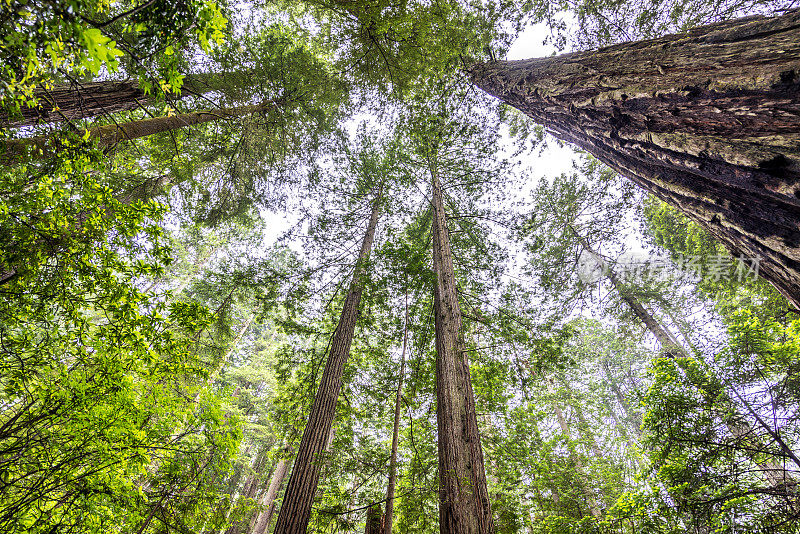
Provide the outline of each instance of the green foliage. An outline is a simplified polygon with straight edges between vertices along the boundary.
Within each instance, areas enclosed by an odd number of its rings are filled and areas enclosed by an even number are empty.
[[[34,2],[27,0],[12,0],[3,4],[0,31],[3,36],[0,46],[0,86],[2,90],[1,106],[11,117],[23,106],[34,107],[37,103],[35,88],[48,87],[57,73],[64,73],[72,79],[98,75],[104,67],[109,73],[119,70],[119,56],[124,56],[133,68],[131,74],[150,76],[142,62],[152,63],[157,54],[171,55],[173,50],[189,43],[189,36],[193,35],[204,49],[210,49],[211,41],[221,42],[227,22],[216,3],[194,0],[168,1],[58,0],[50,2]],[[165,69],[163,79],[172,81],[174,90],[179,89],[174,65]]]
[[[70,124],[56,134],[37,124],[12,135],[47,139],[42,154],[16,153],[10,138],[0,180],[0,528],[5,532],[243,533],[270,504],[263,499],[278,461],[291,460],[306,423],[371,208],[380,189],[381,219],[371,257],[358,263],[363,296],[329,449],[320,458],[324,475],[316,495],[310,531],[350,531],[363,529],[364,511],[385,496],[400,348],[408,324],[409,341],[401,407],[395,530],[422,534],[438,531],[435,339],[432,311],[430,180],[435,173],[443,185],[465,339],[496,532],[568,533],[796,532],[797,500],[791,485],[769,481],[765,466],[795,479],[800,325],[778,294],[762,283],[707,276],[695,283],[591,284],[577,275],[586,242],[611,261],[643,238],[668,250],[674,261],[694,254],[707,261],[724,253],[719,245],[673,210],[648,199],[641,235],[629,231],[638,196],[610,170],[588,158],[567,175],[538,182],[527,203],[520,200],[526,178],[505,155],[501,125],[537,146],[545,133],[512,110],[487,105],[459,72],[470,59],[501,56],[526,20],[547,20],[559,45],[569,43],[561,8],[575,17],[578,46],[660,33],[783,3],[720,1],[692,6],[679,2],[491,2],[317,1],[220,5],[206,0],[9,0],[0,7],[0,98],[9,120],[55,85],[71,84],[80,100],[82,83],[134,77],[146,95],[137,109]],[[165,131],[98,151],[85,128],[143,118],[266,103],[260,113]],[[695,346],[657,360],[625,298],[636,300]],[[272,242],[274,215],[288,216],[290,229],[276,246]],[[711,297],[717,307],[688,317]]]
[[[756,277],[758,263],[753,264],[753,259],[745,258],[740,261],[731,257],[724,247],[695,223],[689,220],[675,208],[650,197],[643,205],[643,219],[648,231],[656,245],[667,250],[674,261],[686,265],[690,260],[698,266],[701,276],[697,282],[697,290],[706,297],[715,300],[719,311],[726,318],[735,313],[738,308],[746,307],[758,313],[781,314],[785,313],[789,306],[786,300],[774,287],[764,280]]]

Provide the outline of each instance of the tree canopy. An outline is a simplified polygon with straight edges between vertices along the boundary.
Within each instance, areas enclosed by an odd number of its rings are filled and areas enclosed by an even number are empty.
[[[260,534],[287,532],[613,534],[699,532],[800,533],[800,293],[800,241],[800,45],[797,0],[632,1],[354,0],[253,1],[207,0],[8,0],[0,11],[0,531],[15,533]]]

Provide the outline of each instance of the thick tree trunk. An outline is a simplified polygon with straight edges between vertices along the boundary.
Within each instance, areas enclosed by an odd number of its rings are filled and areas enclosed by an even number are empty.
[[[760,274],[776,286],[795,306],[800,307],[800,10],[774,18],[750,17],[697,28],[684,34],[611,46],[592,52],[580,52],[547,58],[476,63],[466,67],[474,84],[525,113],[561,139],[576,144],[662,200],[677,207],[725,244],[734,256],[761,257]]]
[[[0,127],[16,128],[38,124],[63,122],[93,118],[118,112],[134,109],[151,100],[151,95],[147,95],[136,80],[109,80],[56,86],[49,89],[40,88],[34,91],[34,96],[38,101],[38,105],[33,107],[23,107],[18,117],[4,117],[0,122]],[[189,95],[199,95],[223,88],[231,81],[220,75],[201,74],[188,76],[184,79],[180,94],[173,96],[180,98]]]
[[[89,130],[89,139],[94,141],[98,148],[106,149],[122,141],[130,141],[155,134],[219,120],[228,120],[243,116],[266,111],[270,108],[279,106],[275,101],[267,101],[257,105],[253,105],[197,111],[173,116],[164,116],[96,127]],[[12,165],[22,159],[27,153],[31,159],[46,159],[51,157],[59,150],[52,136],[39,136],[35,137],[5,140],[0,155],[0,164]]]
[[[433,264],[436,277],[434,297],[435,326],[437,359],[436,363],[438,451],[439,456],[440,530],[441,534],[489,534],[494,530],[485,474],[483,456],[474,403],[474,395],[471,383],[468,358],[463,337],[461,311],[458,301],[453,263],[441,186],[435,166],[429,161],[432,183],[433,221]]]
[[[392,444],[389,468],[389,476],[386,495],[386,501],[383,525],[383,534],[391,534],[392,530],[394,503],[394,498],[397,473],[397,456],[399,437],[400,416],[401,412],[402,388],[405,370],[405,361],[407,346],[409,321],[408,304],[408,298],[406,294],[405,317],[405,322],[401,360],[395,406]]]
[[[340,319],[331,341],[329,355],[301,442],[275,529],[276,534],[304,534],[310,517],[312,503],[317,487],[322,464],[318,456],[324,450],[331,431],[344,370],[355,329],[363,285],[364,265],[370,252],[379,217],[382,198],[382,185],[374,201],[372,211],[348,293],[344,303]]]

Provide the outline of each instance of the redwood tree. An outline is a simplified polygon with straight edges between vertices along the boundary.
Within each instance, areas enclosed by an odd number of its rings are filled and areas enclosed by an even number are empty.
[[[458,300],[455,275],[442,190],[434,157],[429,152],[428,159],[432,187],[433,231],[433,264],[435,276],[434,305],[436,348],[437,416],[440,502],[439,506],[440,532],[444,534],[487,534],[493,532],[493,522],[487,487],[482,450],[475,408],[475,399],[470,377],[469,358],[464,339],[461,311]]]
[[[734,255],[762,258],[761,273],[791,301],[800,308],[800,10],[772,18],[750,17],[699,27],[688,32],[645,41],[624,43],[596,50],[533,60],[476,62],[466,67],[474,84],[545,125],[556,137],[576,144],[657,197],[677,207],[726,245]]]
[[[312,504],[318,483],[322,465],[319,456],[325,449],[332,426],[342,382],[345,364],[348,358],[358,315],[365,274],[365,263],[370,252],[379,217],[382,198],[382,186],[379,186],[349,289],[344,302],[340,318],[330,343],[329,353],[320,383],[298,451],[274,532],[278,534],[291,533],[305,533],[310,517]]]

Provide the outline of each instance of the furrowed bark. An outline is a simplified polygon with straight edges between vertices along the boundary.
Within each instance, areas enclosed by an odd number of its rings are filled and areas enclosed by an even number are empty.
[[[339,322],[331,340],[329,355],[301,442],[275,529],[275,534],[305,534],[310,515],[312,503],[318,484],[322,463],[318,456],[325,448],[332,426],[346,362],[348,358],[356,323],[363,286],[364,264],[370,252],[380,213],[382,190],[381,186],[374,201],[371,215]]]
[[[270,108],[279,106],[275,101],[267,101],[260,104],[198,111],[172,116],[164,116],[96,127],[89,130],[88,140],[93,141],[98,148],[107,149],[121,141],[130,141],[155,134],[219,120],[229,120],[239,117],[265,111]],[[32,159],[48,159],[58,152],[54,136],[39,136],[35,137],[5,140],[0,155],[0,164],[12,165],[24,159],[26,155]]]
[[[440,530],[441,534],[488,534],[494,531],[493,522],[487,487],[483,457],[474,403],[474,395],[471,383],[468,358],[463,337],[461,310],[458,302],[454,270],[441,186],[435,166],[429,161],[432,183],[433,221],[433,264],[436,277],[434,304],[437,360],[436,364],[438,451],[439,458]]]
[[[761,257],[760,273],[800,309],[800,11],[795,10],[775,18],[751,17],[700,27],[683,34],[611,46],[592,52],[577,52],[549,58],[475,63],[466,68],[474,84],[533,118],[557,137],[577,145],[652,194],[679,209],[723,243],[734,256]]]
[[[407,346],[409,318],[408,307],[408,298],[406,294],[405,317],[405,322],[401,360],[395,406],[392,444],[389,469],[389,476],[386,495],[386,502],[383,525],[383,534],[391,534],[392,530],[393,513],[394,505],[394,497],[397,473],[397,457],[401,408],[402,393],[402,389],[405,370],[405,359]]]
[[[65,122],[92,118],[137,108],[153,100],[153,95],[145,94],[136,80],[102,81],[59,85],[48,89],[42,88],[34,90],[34,97],[38,102],[37,106],[21,108],[18,116],[11,117],[7,116],[0,120],[0,127],[17,128],[39,124]],[[199,95],[224,88],[230,81],[223,76],[215,74],[188,75],[183,81],[183,85],[179,94],[171,96],[178,99],[188,95]]]

